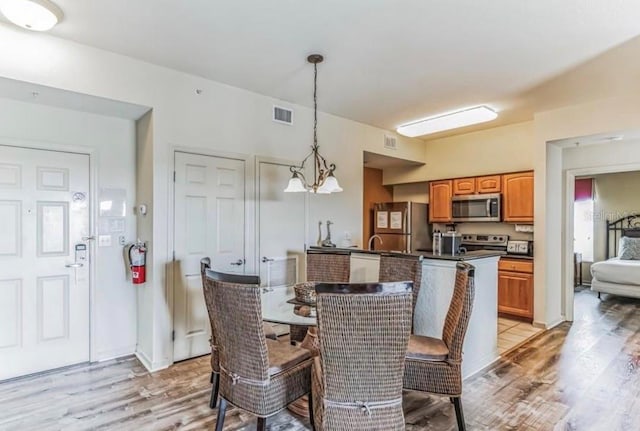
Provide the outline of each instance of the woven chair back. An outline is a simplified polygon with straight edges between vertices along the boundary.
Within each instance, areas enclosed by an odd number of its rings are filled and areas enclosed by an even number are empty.
[[[420,291],[422,278],[422,256],[394,256],[382,254],[380,258],[379,277],[379,282],[413,281],[413,294],[412,309],[415,313],[416,302]]]
[[[405,356],[411,328],[412,282],[407,282],[391,283],[353,284],[331,284],[321,283],[316,286],[317,300],[318,333],[323,373],[325,400],[340,403],[367,403],[372,406],[378,403],[401,399]]]
[[[328,254],[326,253],[307,253],[306,277],[307,281],[314,281],[329,283],[348,283],[350,276],[350,253],[344,253]]]
[[[210,316],[216,337],[217,346],[220,358],[220,368],[222,373],[259,381],[268,380],[268,359],[261,310],[261,294],[258,277],[218,273],[207,269],[205,280],[205,291],[211,300],[206,302],[210,310]],[[253,281],[253,284],[245,284],[246,281]]]
[[[454,290],[449,308],[444,325],[442,338],[449,350],[449,359],[456,361],[462,361],[462,348],[473,306],[475,292],[474,277],[474,266],[464,262],[458,262],[456,269],[456,276]]]

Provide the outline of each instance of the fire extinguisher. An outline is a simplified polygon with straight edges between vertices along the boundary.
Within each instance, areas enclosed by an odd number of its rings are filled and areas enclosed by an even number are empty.
[[[128,252],[133,285],[134,284],[143,284],[146,280],[146,254],[147,250],[145,244],[139,240],[130,246]]]

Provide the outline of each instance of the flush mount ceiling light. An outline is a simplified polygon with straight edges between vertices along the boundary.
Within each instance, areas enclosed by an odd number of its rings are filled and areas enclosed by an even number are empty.
[[[305,158],[299,166],[289,166],[293,176],[289,181],[288,185],[284,192],[309,192],[321,194],[327,194],[343,191],[333,173],[336,168],[335,164],[328,164],[326,160],[319,152],[319,147],[317,137],[317,65],[323,61],[323,56],[318,54],[309,55],[306,60],[314,65],[314,123],[312,151]],[[304,175],[305,162],[313,157],[313,183],[308,183]]]
[[[61,21],[64,15],[61,9],[55,4],[48,0],[0,0],[0,12],[11,22],[23,28],[36,31],[47,31],[54,27],[57,23]]]
[[[475,124],[491,121],[497,117],[497,112],[486,106],[480,106],[455,112],[428,118],[411,123],[403,125],[397,128],[398,133],[408,137],[416,137]]]

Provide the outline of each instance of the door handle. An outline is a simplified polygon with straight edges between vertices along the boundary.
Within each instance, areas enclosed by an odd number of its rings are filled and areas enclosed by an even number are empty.
[[[232,262],[230,263],[231,265],[240,266],[244,264],[245,263],[244,259],[239,259],[235,262]]]
[[[83,236],[82,239],[82,241],[93,241],[95,240],[95,236]]]
[[[65,267],[68,268],[78,268],[83,267],[83,264],[81,263],[74,263],[70,264],[66,264]]]
[[[265,256],[263,256],[261,260],[263,262],[261,263],[273,262],[274,260],[275,259],[269,258],[268,258]]]

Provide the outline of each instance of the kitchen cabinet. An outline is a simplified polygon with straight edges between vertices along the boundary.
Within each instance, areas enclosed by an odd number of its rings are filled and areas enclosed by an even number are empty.
[[[380,257],[378,254],[357,253],[352,253],[350,259],[350,283],[373,283],[378,282],[379,277]]]
[[[430,182],[429,187],[430,192],[429,199],[429,222],[434,223],[448,223],[452,221],[452,210],[451,201],[453,189],[453,180],[444,180],[442,181],[434,181]]]
[[[474,194],[476,191],[476,178],[463,178],[459,179],[453,179],[453,195],[461,195]]]
[[[519,173],[508,174],[502,175],[502,189],[503,197],[502,201],[503,217],[503,222],[533,223],[534,217],[534,176],[532,171]]]
[[[476,184],[475,188],[477,193],[501,193],[501,185],[502,175],[492,175],[490,176],[484,176],[475,178]]]
[[[501,258],[498,266],[498,311],[500,314],[518,317],[533,320],[533,262],[529,261],[504,258]]]

